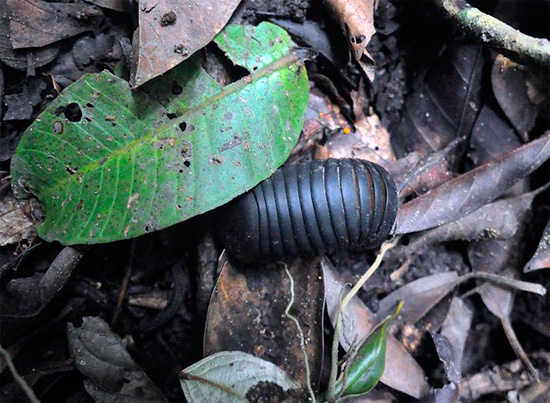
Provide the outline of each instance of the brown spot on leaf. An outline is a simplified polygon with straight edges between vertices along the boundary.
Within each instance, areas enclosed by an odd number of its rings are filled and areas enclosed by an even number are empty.
[[[55,134],[59,134],[63,133],[64,127],[63,123],[59,121],[55,121],[53,124],[53,131]]]
[[[117,116],[115,115],[106,115],[104,119],[108,122],[111,122],[112,126],[116,126],[117,122]]]
[[[182,143],[181,154],[184,159],[190,159],[192,155],[192,146],[190,142],[189,141],[185,141],[183,142]]]
[[[180,54],[183,57],[187,56],[189,52],[189,49],[185,46],[183,44],[179,44],[174,46],[174,53]]]
[[[221,165],[224,161],[223,162],[223,157],[217,155],[213,155],[210,159],[210,162],[214,165]]]
[[[221,145],[218,149],[219,152],[222,152],[227,150],[233,148],[242,143],[242,139],[240,136],[236,135],[235,135],[233,139]]]
[[[162,26],[174,25],[177,19],[177,15],[172,11],[166,13],[161,17],[160,24]]]
[[[132,202],[138,198],[139,197],[139,193],[134,193],[136,194],[131,195],[128,200],[127,204],[127,208],[129,209],[133,206],[131,206]]]

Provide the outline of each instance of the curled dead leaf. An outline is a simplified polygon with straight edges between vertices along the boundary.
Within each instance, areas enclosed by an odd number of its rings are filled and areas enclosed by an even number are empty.
[[[370,80],[374,80],[375,67],[373,57],[367,52],[366,48],[375,32],[373,19],[376,0],[324,0],[325,3],[332,12],[339,23],[350,44],[351,50],[354,57]]]

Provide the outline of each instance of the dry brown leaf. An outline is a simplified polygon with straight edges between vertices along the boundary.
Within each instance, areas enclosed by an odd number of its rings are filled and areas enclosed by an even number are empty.
[[[135,88],[173,68],[209,43],[221,30],[226,24],[241,0],[205,0],[198,2],[194,0],[179,0],[159,2],[152,0],[144,0],[139,2],[139,27],[134,34],[130,85]]]
[[[380,301],[379,306],[380,308],[377,314],[379,318],[385,317],[399,301],[404,301],[403,307],[398,317],[403,323],[414,324],[439,302],[457,285],[459,277],[455,271],[445,272],[424,277],[417,280],[413,281],[391,293]]]
[[[88,2],[96,5],[100,7],[109,9],[114,10],[120,12],[130,12],[132,8],[132,4],[133,0],[87,0]]]
[[[515,197],[511,197],[487,204],[466,216],[454,221],[420,233],[411,235],[409,243],[395,250],[395,255],[400,257],[412,255],[428,245],[454,240],[475,241],[497,239],[501,240],[510,238],[523,229],[524,223],[528,216],[534,198],[540,192],[534,191]],[[484,251],[490,250],[487,247]]]
[[[336,135],[331,137],[326,146],[327,151],[326,158],[357,158],[372,161],[385,167],[389,166],[388,162],[394,162],[396,159],[391,146],[389,133],[381,124],[379,117],[374,114],[369,116],[363,117],[353,124],[355,130],[351,131],[350,127],[346,127]]]
[[[482,46],[457,42],[448,47],[431,67],[426,76],[418,84],[418,88],[409,95],[405,104],[402,118],[399,124],[392,132],[392,142],[398,157],[403,157],[407,152],[418,151],[424,154],[443,148],[453,140],[458,137],[468,136],[478,113],[481,100],[480,89],[484,60]]]
[[[390,387],[419,399],[425,394],[428,388],[422,368],[418,364],[412,356],[395,337],[390,334],[387,339],[386,366],[380,381]],[[356,295],[350,301],[342,317],[342,332],[340,336],[340,343],[347,352],[353,344],[364,339],[380,321]],[[327,305],[327,310],[332,323],[334,325],[341,300],[349,290],[345,283],[339,276],[331,262],[326,257],[323,261],[323,267],[325,283],[325,297]]]
[[[433,333],[431,335],[440,360],[443,363],[446,375],[448,380],[455,384],[459,384],[461,380],[460,361],[458,361],[458,357],[455,351],[455,347],[444,335]]]
[[[295,323],[284,314],[290,300],[290,282],[282,264],[269,264],[250,266],[243,266],[226,259],[223,253],[219,260],[221,273],[209,306],[204,337],[204,355],[207,356],[220,351],[243,351],[272,362],[285,370],[291,378],[305,386],[306,376],[303,351],[301,351],[299,333]],[[290,312],[298,321],[303,331],[310,370],[312,384],[317,385],[321,375],[323,353],[323,321],[324,285],[318,257],[307,260],[296,260],[287,266],[294,280],[295,299]]]
[[[501,195],[519,180],[531,173],[543,164],[550,156],[550,131],[539,138],[510,152],[501,155],[474,169],[447,182],[400,207],[398,212],[396,233],[401,234],[419,231],[438,226],[455,220],[468,214]]]
[[[525,272],[529,272],[546,268],[550,268],[550,220],[549,220],[544,230],[543,234],[536,251],[533,256],[526,265],[523,270]]]
[[[470,148],[468,152],[468,156],[476,166],[496,157],[501,154],[512,150],[522,145],[521,141],[509,124],[496,112],[486,104],[482,107],[473,127],[470,139]]]
[[[18,50],[14,50],[10,38],[10,25],[8,15],[8,8],[6,4],[6,0],[0,0],[0,60],[8,66],[18,70],[27,70],[30,76],[36,68],[40,67],[52,61],[57,55],[59,51],[59,44],[55,44],[40,48]],[[0,158],[4,151],[0,150]]]
[[[93,25],[89,19],[103,15],[99,9],[81,4],[51,3],[39,0],[7,0],[8,16],[10,23],[10,39],[14,49],[38,47],[42,47],[63,39],[71,37],[83,32],[93,30]]]
[[[67,324],[68,349],[76,368],[84,377],[84,386],[86,390],[92,397],[94,401],[101,402],[167,402],[166,398],[154,383],[133,359],[126,348],[126,344],[119,335],[113,332],[107,323],[99,317],[89,317],[82,318],[82,325],[78,328],[74,327],[72,323]]]
[[[528,140],[528,134],[534,126],[537,114],[536,107],[530,101],[527,94],[527,86],[526,82],[530,71],[514,62],[502,55],[498,55],[493,65],[491,76],[491,80],[494,94],[501,108],[510,122],[521,136],[525,142]]]
[[[0,246],[4,246],[9,244],[18,243],[26,239],[34,238],[36,234],[35,229],[35,224],[25,215],[24,210],[26,202],[18,200],[11,194],[9,194],[0,198]]]
[[[335,16],[348,40],[354,57],[360,65],[370,81],[374,81],[375,67],[374,61],[366,49],[367,46],[375,32],[373,19],[376,0],[324,0],[327,6]]]
[[[453,347],[455,356],[453,360],[457,365],[459,379],[461,379],[461,374],[460,363],[461,365],[466,340],[469,332],[473,317],[473,313],[472,311],[461,298],[453,297],[449,310],[443,323],[440,334],[448,339]]]
[[[454,165],[459,154],[459,150],[463,147],[466,141],[466,137],[459,137],[440,150],[430,153],[421,159],[406,172],[396,179],[399,196],[403,198],[414,193],[421,194],[446,182],[456,176],[450,167]],[[412,154],[414,153],[408,153],[407,157]]]

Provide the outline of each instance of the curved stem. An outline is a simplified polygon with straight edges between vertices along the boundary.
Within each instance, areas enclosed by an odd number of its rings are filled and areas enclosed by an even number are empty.
[[[305,339],[303,331],[299,322],[296,317],[290,314],[290,310],[294,303],[295,296],[294,285],[294,280],[286,264],[283,263],[285,271],[289,278],[290,284],[290,300],[285,310],[285,316],[292,320],[296,325],[300,340],[300,347],[302,352],[304,356],[304,364],[306,375],[306,383],[311,402],[315,402],[315,395],[311,386],[310,371],[306,347],[305,346]]]
[[[328,388],[327,397],[329,401],[333,401],[337,397],[334,396],[338,370],[338,352],[340,332],[343,314],[347,306],[351,300],[357,293],[365,283],[379,267],[386,252],[395,246],[400,238],[399,236],[389,241],[386,242],[381,245],[380,250],[375,260],[366,272],[365,272],[354,286],[344,298],[341,303],[339,311],[337,315],[333,339],[331,354],[331,369]]]

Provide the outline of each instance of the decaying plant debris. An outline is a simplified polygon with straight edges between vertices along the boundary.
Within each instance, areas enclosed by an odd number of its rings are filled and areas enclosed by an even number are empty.
[[[193,401],[203,393],[225,401],[271,402],[336,401],[481,401],[550,402],[550,189],[550,49],[548,1],[380,0],[240,0],[159,2],[123,0],[0,0],[0,401]],[[242,264],[224,251],[218,235],[224,203],[257,184],[282,164],[326,158],[362,158],[379,164],[391,173],[401,198],[394,238],[383,246],[384,253],[361,251],[267,263]],[[354,295],[347,293],[362,275],[369,280]],[[372,389],[359,397],[340,395]]]

